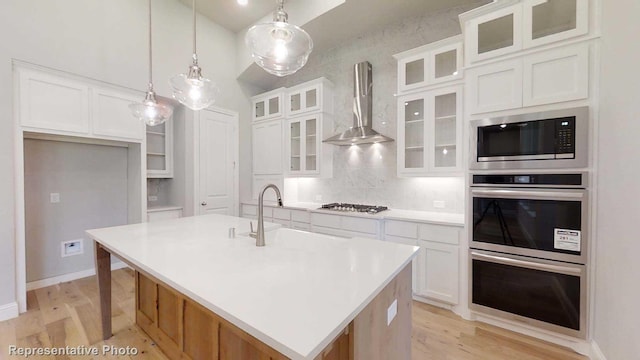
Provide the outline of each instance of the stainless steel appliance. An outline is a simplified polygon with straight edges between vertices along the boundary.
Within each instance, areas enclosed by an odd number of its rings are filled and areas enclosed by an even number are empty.
[[[514,169],[531,169],[582,168],[588,165],[588,156],[587,149],[589,116],[587,107],[575,108],[544,112],[476,120],[471,122],[471,169],[489,170]]]
[[[586,266],[588,257],[588,193],[586,189],[586,173],[565,174],[473,174],[471,193],[473,212],[472,238],[470,245],[470,307],[474,310],[526,323],[568,335],[585,338],[586,334]]]
[[[388,210],[388,207],[384,206],[364,205],[360,204],[338,203],[331,203],[329,204],[325,204],[321,206],[321,209],[328,210],[347,212],[358,212],[365,213],[374,214],[378,213],[382,211]]]

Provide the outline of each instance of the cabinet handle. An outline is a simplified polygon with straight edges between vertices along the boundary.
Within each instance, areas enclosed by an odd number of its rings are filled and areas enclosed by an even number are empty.
[[[204,200],[201,204],[201,206],[206,206],[207,204],[206,200],[205,202]]]

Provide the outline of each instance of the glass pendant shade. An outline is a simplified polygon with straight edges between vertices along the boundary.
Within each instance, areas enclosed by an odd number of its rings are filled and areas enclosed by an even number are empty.
[[[139,103],[134,103],[129,105],[129,108],[132,112],[133,116],[139,119],[149,126],[154,126],[159,125],[167,121],[173,115],[173,109],[171,106],[158,103],[153,87],[152,76],[153,71],[152,52],[152,35],[151,0],[148,0],[148,39],[149,79],[148,90],[143,101]]]
[[[288,23],[288,16],[283,7],[283,1],[278,1],[278,8],[274,14],[274,21],[270,23],[265,23],[256,25],[250,28],[246,34],[245,41],[251,52],[255,62],[266,71],[277,76],[286,76],[294,73],[303,67],[306,63],[310,54],[313,49],[313,42],[309,34],[299,27]]]
[[[139,119],[149,126],[154,126],[159,125],[167,121],[172,116],[173,110],[171,106],[158,103],[154,92],[151,86],[146,94],[145,99],[140,103],[134,103],[129,105],[129,107],[135,117]]]
[[[218,89],[213,82],[201,76],[201,70],[195,61],[189,68],[188,74],[178,74],[169,79],[169,83],[172,89],[174,98],[192,110],[200,110],[206,108],[214,103],[218,93]]]
[[[169,79],[169,83],[172,89],[173,97],[181,103],[192,110],[201,110],[213,104],[218,94],[218,89],[212,81],[203,77],[201,69],[198,65],[198,60],[196,52],[196,7],[195,0],[192,1],[193,28],[193,62],[186,74],[178,74]]]

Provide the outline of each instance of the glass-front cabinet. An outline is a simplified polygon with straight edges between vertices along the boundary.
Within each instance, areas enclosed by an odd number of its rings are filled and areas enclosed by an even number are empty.
[[[299,117],[287,120],[287,160],[288,164],[287,171],[288,175],[295,176],[310,176],[321,175],[325,155],[322,150],[330,145],[322,144],[322,136],[323,122],[325,115],[319,113]]]
[[[517,4],[504,8],[500,9],[472,19],[468,21],[465,27],[465,47],[467,64],[493,57],[511,53],[522,49],[522,4]]]
[[[461,124],[462,118],[462,86],[453,86],[400,97],[398,104],[398,176],[424,176],[457,173],[461,170],[462,156],[461,146],[462,132]]]
[[[147,178],[173,178],[173,122],[171,117],[163,124],[151,127],[152,126],[146,126],[146,138]]]
[[[282,104],[284,97],[284,88],[280,88],[260,95],[252,98],[253,109],[252,118],[253,121],[257,121],[270,119],[280,117],[284,115]]]
[[[394,55],[398,62],[398,93],[413,91],[428,86],[462,78],[462,36],[456,36],[416,48]]]
[[[530,47],[537,46],[585,34],[588,32],[588,26],[589,0],[524,0],[523,4],[524,38],[524,47]]]
[[[333,113],[332,105],[333,103],[329,97],[332,95],[333,84],[324,78],[319,78],[314,80],[301,84],[291,88],[287,89],[286,102],[287,106],[286,113],[287,117],[296,116],[304,113],[316,111],[322,111],[328,113]]]

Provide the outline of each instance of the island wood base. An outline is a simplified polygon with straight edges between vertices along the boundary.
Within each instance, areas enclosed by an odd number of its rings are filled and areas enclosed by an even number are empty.
[[[136,287],[136,322],[170,359],[215,360],[271,360],[288,359],[285,356],[191,299],[149,275],[136,269],[135,277]],[[314,360],[381,360],[385,359],[406,360],[411,359],[411,264],[409,264],[365,307],[334,341],[317,356]],[[96,263],[98,271],[98,283],[100,288],[103,338],[107,339],[111,337],[110,277],[110,268],[102,265],[109,264],[110,252],[96,243]],[[387,309],[397,299],[397,314],[391,323],[387,326]]]

